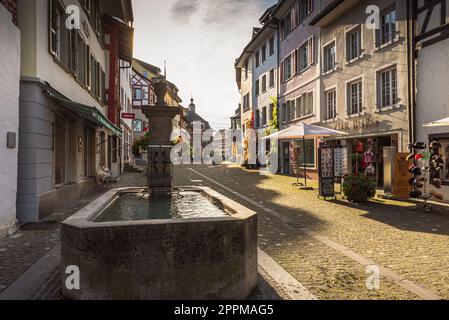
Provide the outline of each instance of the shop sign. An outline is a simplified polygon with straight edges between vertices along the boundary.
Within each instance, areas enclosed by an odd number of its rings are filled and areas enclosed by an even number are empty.
[[[394,172],[392,184],[392,194],[400,199],[408,199],[410,192],[411,188],[409,182],[411,175],[408,169],[410,164],[407,160],[408,153],[396,153],[394,160]]]
[[[135,118],[135,114],[129,113],[122,113],[122,119],[127,119],[134,120]]]
[[[335,197],[335,188],[334,181],[335,183],[334,170],[334,151],[332,147],[325,144],[321,144],[319,150],[319,196],[324,198],[328,198]]]
[[[370,117],[366,118],[360,119],[356,119],[348,121],[340,122],[335,125],[334,129],[338,131],[350,131],[355,130],[372,128],[377,127],[380,123],[380,121],[374,118]]]

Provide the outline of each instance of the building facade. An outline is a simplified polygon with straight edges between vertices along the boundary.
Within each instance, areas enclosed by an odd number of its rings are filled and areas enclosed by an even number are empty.
[[[411,100],[408,89],[409,82],[408,55],[408,24],[407,7],[400,1],[388,0],[362,1],[344,1],[330,10],[326,7],[312,23],[321,28],[320,54],[322,63],[321,72],[321,104],[320,117],[321,125],[346,133],[348,137],[336,139],[351,150],[353,171],[363,173],[371,163],[370,169],[377,179],[379,185],[383,185],[383,147],[394,147],[400,152],[407,152],[410,132],[409,121]],[[380,29],[370,30],[366,24],[366,7],[374,5],[380,9]],[[370,164],[365,160],[366,153],[370,155]]]
[[[18,0],[18,24],[22,33],[21,44],[20,123],[19,142],[19,171],[17,201],[17,216],[21,224],[39,221],[58,209],[69,207],[81,197],[98,189],[106,173],[111,172],[117,176],[120,172],[120,140],[122,136],[120,125],[120,60],[131,61],[132,53],[132,1],[123,1],[117,6],[108,2],[93,0],[76,1],[72,0]],[[70,4],[79,7],[80,19],[68,29],[66,22],[69,16],[66,9]]]
[[[15,232],[17,228],[16,219],[16,202],[18,162],[18,150],[19,112],[20,59],[20,32],[15,23],[17,22],[17,1],[7,1],[1,0],[0,5],[0,55],[2,58],[0,61],[0,67],[2,71],[0,74],[0,135],[1,139],[0,150],[2,161],[0,165],[0,173],[2,178],[0,181],[0,188],[2,191],[0,194],[0,239]]]
[[[242,134],[243,156],[242,163],[247,164],[249,160],[248,143],[250,137],[248,135],[249,130],[254,129],[255,124],[254,121],[254,107],[253,94],[254,54],[249,49],[251,41],[245,48],[239,58],[237,58],[235,63],[236,79],[237,86],[240,94],[241,118]],[[260,29],[254,27],[252,35],[253,39]]]
[[[321,1],[317,0],[282,1],[273,14],[279,22],[279,68],[280,72],[279,87],[279,126],[282,130],[300,123],[315,123],[320,121],[320,57],[319,52],[320,28],[309,24],[317,15],[321,6]],[[301,175],[303,170],[298,170],[298,156],[301,155],[301,162],[305,161],[309,169],[308,172],[312,178],[316,177],[317,161],[316,147],[318,142],[314,139],[306,140],[306,149],[304,150],[304,144],[297,140],[281,140],[279,146],[280,162],[280,172],[289,175]]]
[[[134,157],[132,151],[132,144],[134,139],[132,125],[133,127],[132,110],[132,64],[124,61],[120,61],[120,101],[121,111],[120,124],[123,131],[123,135],[120,141],[121,146],[120,150],[121,154],[121,170],[124,171],[126,165],[134,165]]]
[[[449,200],[449,126],[435,127],[426,127],[422,125],[449,117],[449,94],[447,81],[449,70],[449,1],[442,0],[429,3],[422,1],[412,2],[415,21],[416,21],[414,48],[416,54],[415,69],[416,85],[416,97],[415,116],[413,120],[415,129],[415,140],[424,142],[428,145],[435,140],[441,144],[440,154],[445,165],[440,176],[443,186],[443,192],[445,200]]]
[[[134,140],[142,138],[146,132],[146,129],[148,125],[148,120],[142,111],[142,106],[149,105],[153,105],[156,101],[153,84],[151,80],[147,77],[142,74],[133,67],[132,74],[132,111],[135,116],[132,126],[133,130],[133,136]]]
[[[261,129],[267,129],[272,120],[278,94],[278,44],[277,25],[272,18],[272,13],[276,6],[273,6],[266,11],[260,20],[262,27],[252,39],[249,51],[254,51],[254,56],[253,85],[253,98],[252,96],[254,115],[254,127],[256,130]]]

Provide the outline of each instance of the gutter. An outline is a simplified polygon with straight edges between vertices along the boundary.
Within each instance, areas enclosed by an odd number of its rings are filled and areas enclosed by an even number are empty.
[[[314,25],[314,26],[320,21],[325,18],[328,14],[330,14],[332,10],[336,9],[338,6],[344,2],[344,0],[335,0],[331,3],[323,10],[310,21],[309,25]]]

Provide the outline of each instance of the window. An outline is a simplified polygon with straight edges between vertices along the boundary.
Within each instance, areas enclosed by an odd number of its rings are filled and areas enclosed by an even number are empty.
[[[143,132],[143,124],[142,120],[136,119],[134,120],[133,121],[133,131],[138,133]]]
[[[260,92],[260,81],[258,80],[256,80],[255,85],[255,92],[256,96],[259,96]]]
[[[296,117],[295,100],[292,100],[287,102],[289,114],[289,119],[290,121],[295,119]]]
[[[296,117],[299,118],[305,117],[313,114],[314,107],[313,104],[313,92],[308,92],[310,93],[305,93],[300,96],[300,97],[296,98]]]
[[[68,68],[70,68],[70,60],[71,34],[70,30],[65,27],[65,22],[66,18],[64,9],[60,2],[55,0],[51,0],[50,25],[50,51],[62,64]]]
[[[255,115],[255,126],[256,130],[258,128],[260,128],[260,111],[258,110],[256,110]]]
[[[358,80],[348,84],[348,115],[355,115],[361,113],[363,110],[363,105],[362,101],[363,97],[362,86],[362,80]]]
[[[379,107],[386,107],[395,105],[397,102],[397,73],[396,68],[392,68],[387,70],[379,72],[378,75],[378,83],[379,99],[378,103]]]
[[[286,122],[287,120],[287,104],[285,103],[283,104],[282,105],[282,122]]]
[[[262,78],[262,91],[264,94],[267,90],[267,77],[265,74]]]
[[[245,75],[245,79],[249,78],[248,77],[249,69],[249,64],[248,59],[245,63],[244,69]]]
[[[266,52],[267,48],[266,45],[264,45],[261,50],[262,59],[262,63],[264,63],[267,59],[267,50]]]
[[[292,29],[292,12],[294,11],[290,11],[281,21],[281,32],[282,38],[284,38],[289,34],[291,33]]]
[[[307,167],[315,167],[315,142],[312,138],[311,140],[307,140],[306,139],[305,144],[303,140],[299,140],[295,141],[295,143],[299,148],[300,160],[303,167],[304,163]]]
[[[275,40],[273,36],[269,41],[269,56],[270,56],[274,55],[275,51]]]
[[[308,17],[313,10],[313,0],[300,0],[299,5],[300,5],[299,10],[300,10],[299,19],[299,23],[303,23],[306,18]]]
[[[336,51],[335,42],[330,43],[332,44],[327,45],[324,49],[324,72],[328,72],[334,70],[336,65]]]
[[[293,76],[292,71],[293,73],[292,62],[293,58],[293,54],[291,54],[283,61],[282,65],[283,73],[283,80],[284,82],[288,80]]]
[[[262,120],[261,122],[263,127],[267,125],[267,108],[265,107],[263,107],[262,112]]]
[[[243,97],[243,110],[246,111],[250,108],[250,98],[249,93],[247,94]]]
[[[377,46],[380,46],[395,40],[397,34],[396,21],[396,11],[395,7],[391,7],[391,8],[385,11],[381,15],[380,28],[377,32]]]
[[[308,68],[309,64],[309,59],[308,55],[309,51],[308,42],[307,42],[301,46],[298,50],[299,58],[299,72],[303,72],[304,70]]]
[[[275,73],[274,69],[271,69],[270,71],[269,78],[270,76],[269,83],[270,88],[273,88],[275,85]]]
[[[362,53],[361,42],[361,28],[360,26],[355,29],[348,32],[346,36],[347,46],[347,61],[350,61],[360,57]]]
[[[305,113],[306,116],[311,115],[313,114],[314,110],[314,101],[313,92],[310,92],[306,94],[306,98]]]
[[[270,104],[269,111],[268,119],[269,121],[273,121],[274,120],[273,116],[274,110],[274,104]]]
[[[260,51],[257,51],[255,54],[255,66],[257,69],[260,65]]]
[[[134,88],[133,91],[133,100],[141,100],[143,99],[142,94],[142,89],[140,88]]]
[[[337,113],[336,104],[336,91],[337,90],[333,89],[326,92],[326,118],[327,120],[331,120],[336,118],[336,111]]]

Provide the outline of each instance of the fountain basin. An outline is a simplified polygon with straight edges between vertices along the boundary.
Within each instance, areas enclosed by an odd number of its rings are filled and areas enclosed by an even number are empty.
[[[119,299],[154,300],[247,299],[257,286],[257,218],[256,213],[210,189],[202,188],[176,188],[175,191],[188,192],[197,192],[226,213],[212,217],[176,218],[141,220],[134,218],[129,220],[113,219],[119,221],[108,221],[107,209],[122,195],[141,192],[142,188],[115,189],[110,191],[68,219],[63,223],[61,236],[63,277],[62,282],[62,290],[65,298],[78,300]],[[65,272],[68,266],[78,266],[80,273],[80,290],[71,290],[66,287],[66,280],[68,276]]]

